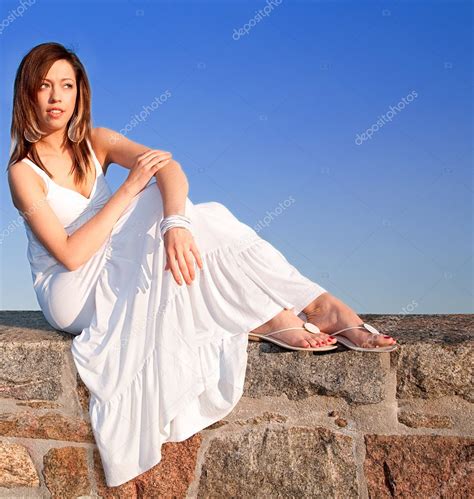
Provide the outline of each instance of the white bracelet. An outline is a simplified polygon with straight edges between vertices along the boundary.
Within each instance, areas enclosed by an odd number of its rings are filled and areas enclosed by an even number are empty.
[[[183,215],[177,215],[171,215],[163,219],[160,223],[160,229],[162,240],[166,232],[170,229],[176,227],[182,227],[187,229],[191,231],[191,219]]]

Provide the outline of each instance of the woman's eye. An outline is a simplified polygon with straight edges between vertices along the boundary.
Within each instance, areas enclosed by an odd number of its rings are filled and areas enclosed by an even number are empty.
[[[69,83],[66,83],[65,86],[70,86],[68,87],[73,88],[73,84]],[[42,83],[40,86],[41,89],[44,85],[48,85],[48,83]]]

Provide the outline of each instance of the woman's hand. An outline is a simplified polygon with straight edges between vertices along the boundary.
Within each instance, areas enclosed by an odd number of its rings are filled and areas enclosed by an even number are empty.
[[[170,269],[177,283],[181,286],[182,282],[180,272],[189,286],[195,278],[194,259],[196,260],[200,269],[202,270],[203,264],[192,234],[187,228],[181,227],[174,227],[167,230],[164,236],[164,241],[167,258],[167,262],[164,270]]]
[[[123,184],[129,193],[134,196],[140,192],[148,183],[158,170],[167,164],[171,160],[172,156],[170,152],[152,149],[138,156],[127,178]]]

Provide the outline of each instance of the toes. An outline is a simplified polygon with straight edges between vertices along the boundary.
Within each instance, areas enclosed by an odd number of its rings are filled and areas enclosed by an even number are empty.
[[[332,345],[336,343],[337,339],[321,331],[318,335],[312,333],[311,338],[307,338],[307,341],[310,342],[313,346]],[[311,313],[307,312],[306,313],[309,322],[316,325],[314,322],[310,321]],[[325,293],[329,299],[330,297],[329,293]]]
[[[331,345],[335,343],[337,341],[336,338],[332,337],[328,335],[325,335],[327,336],[323,338],[323,341],[325,345]]]
[[[302,339],[297,346],[303,347],[305,348],[309,348],[314,347],[308,340],[304,339]]]
[[[383,335],[383,339],[382,337],[381,340],[383,343],[383,345],[388,345],[388,346],[393,344],[396,343],[396,340],[392,337],[388,335]]]
[[[305,338],[303,341],[311,347],[313,348],[318,346],[318,344],[313,340],[315,339],[309,338]]]
[[[375,338],[375,342],[374,342],[376,347],[380,346],[381,347],[386,346],[390,346],[396,343],[396,340],[392,337],[388,335],[382,335],[384,336],[379,336]]]
[[[321,338],[308,337],[307,336],[306,341],[309,342],[311,346],[316,348],[317,347],[327,345],[327,343],[325,339]]]
[[[311,335],[313,336],[309,339],[311,340],[315,342],[316,342],[316,346],[322,346],[331,344],[335,342],[335,338],[333,341],[328,335],[324,333],[321,333],[317,335]]]

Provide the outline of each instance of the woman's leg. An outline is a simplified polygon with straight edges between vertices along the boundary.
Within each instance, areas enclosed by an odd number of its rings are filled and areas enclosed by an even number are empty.
[[[330,345],[336,343],[336,339],[331,337],[325,333],[315,334],[302,330],[296,330],[284,331],[272,335],[272,338],[277,338],[292,346],[299,347],[305,347],[309,348],[324,345]],[[287,309],[281,309],[283,310],[270,320],[252,331],[258,334],[265,334],[288,327],[295,327],[304,325],[304,321],[296,315],[293,310]]]
[[[352,309],[330,293],[326,292],[319,296],[312,302],[302,310],[307,315],[307,321],[313,323],[323,331],[330,334],[344,328],[360,324],[364,322]],[[386,335],[374,335],[362,329],[351,329],[338,334],[349,339],[354,343],[359,346],[370,338],[374,346],[389,346],[395,344],[396,340],[390,336]]]

